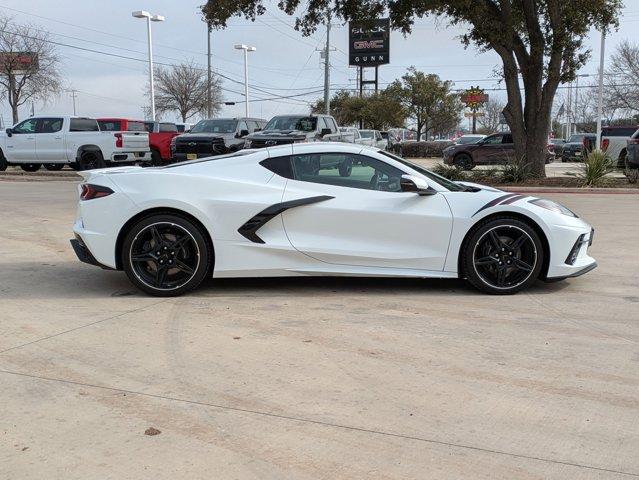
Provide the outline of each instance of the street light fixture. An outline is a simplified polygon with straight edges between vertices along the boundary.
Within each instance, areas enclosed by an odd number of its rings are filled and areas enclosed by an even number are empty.
[[[132,16],[136,18],[145,18],[147,25],[148,49],[149,75],[150,92],[151,102],[151,120],[155,120],[155,110],[154,87],[153,71],[152,48],[151,22],[161,22],[165,21],[165,17],[161,15],[153,15],[146,11],[142,10],[132,12]]]
[[[243,44],[236,44],[233,48],[244,51],[244,76],[245,98],[245,116],[249,118],[249,104],[248,81],[248,63],[247,65],[248,57],[248,52],[252,52],[256,51],[256,47],[252,46],[248,46]]]

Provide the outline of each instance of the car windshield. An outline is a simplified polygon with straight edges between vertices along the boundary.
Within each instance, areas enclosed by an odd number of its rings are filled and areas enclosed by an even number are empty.
[[[451,181],[426,169],[423,167],[398,156],[385,151],[380,150],[379,153],[399,162],[423,175],[427,178],[437,183],[450,191],[462,191],[466,190],[466,187],[457,183]]]
[[[229,119],[215,119],[213,120],[202,120],[192,127],[189,133],[235,133],[237,125],[237,120]]]
[[[361,137],[364,138],[374,138],[374,132],[370,130],[360,130]]]
[[[279,116],[271,119],[267,124],[264,130],[295,130],[307,132],[315,131],[317,126],[317,117],[297,116]]]
[[[582,143],[585,136],[584,134],[574,134],[576,135],[571,135],[571,137],[569,139],[569,143]]]
[[[479,142],[483,137],[478,136],[472,137],[474,136],[463,136],[458,139],[457,143],[460,144],[473,144]]]

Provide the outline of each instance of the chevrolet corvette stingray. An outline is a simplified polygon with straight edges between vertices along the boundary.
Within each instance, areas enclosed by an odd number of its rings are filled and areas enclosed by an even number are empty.
[[[131,282],[149,295],[177,296],[198,286],[206,277],[347,276],[464,278],[481,291],[493,294],[512,294],[532,285],[537,279],[552,281],[581,275],[596,267],[596,261],[587,254],[593,238],[593,228],[568,209],[552,201],[464,182],[452,182],[406,160],[379,149],[344,143],[315,142],[282,145],[256,150],[246,149],[234,153],[154,168],[124,167],[83,171],[78,212],[71,243],[80,261],[110,269],[124,270]]]

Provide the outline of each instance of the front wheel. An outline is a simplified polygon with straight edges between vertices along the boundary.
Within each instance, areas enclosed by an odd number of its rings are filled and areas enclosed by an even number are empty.
[[[146,293],[156,296],[177,296],[197,287],[204,279],[213,260],[213,253],[204,231],[187,218],[172,214],[160,214],[147,217],[136,223],[126,234],[122,251],[122,265],[131,282]]]
[[[466,170],[467,171],[472,170],[475,166],[474,162],[471,156],[467,154],[459,154],[453,158],[453,165],[462,170]]]
[[[44,168],[49,171],[59,171],[63,169],[64,165],[65,164],[59,163],[51,163],[49,164],[44,164]]]
[[[29,163],[27,164],[21,164],[20,167],[23,171],[28,172],[34,172],[38,171],[41,167],[41,163]]]
[[[538,278],[542,268],[545,253],[540,237],[531,226],[515,218],[502,217],[483,222],[474,227],[464,245],[461,255],[461,261],[463,272],[470,283],[481,291],[492,294],[514,294],[532,285]]]

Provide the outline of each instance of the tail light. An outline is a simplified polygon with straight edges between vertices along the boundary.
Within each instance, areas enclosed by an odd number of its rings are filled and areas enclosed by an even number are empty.
[[[122,134],[120,133],[115,133],[114,135],[116,140],[115,145],[117,148],[121,148],[123,147]]]
[[[84,200],[88,200],[105,197],[115,192],[109,188],[101,185],[89,184],[81,184],[81,188],[80,199],[84,201]]]
[[[605,152],[609,146],[610,142],[610,140],[606,138],[607,139],[603,139],[603,140],[601,143],[601,150]]]
[[[549,153],[554,153],[555,146],[553,145],[555,144],[548,144],[547,147]]]

